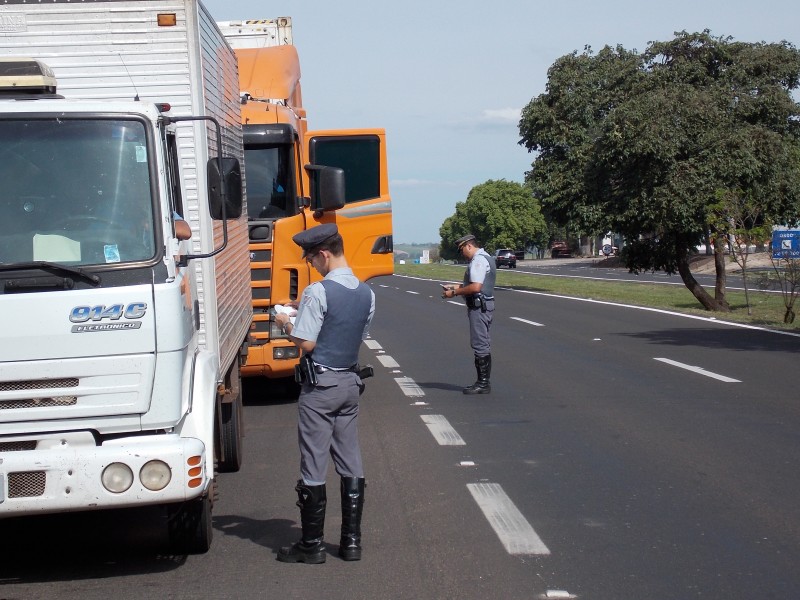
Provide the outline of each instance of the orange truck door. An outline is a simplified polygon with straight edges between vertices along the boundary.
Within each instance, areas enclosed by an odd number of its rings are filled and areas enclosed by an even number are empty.
[[[393,274],[393,250],[391,200],[388,185],[387,160],[385,131],[381,129],[359,129],[355,130],[331,130],[306,132],[306,155],[310,164],[342,168],[345,174],[345,206],[332,213],[326,213],[323,221],[335,221],[344,241],[346,258],[357,277],[363,281],[376,276]]]

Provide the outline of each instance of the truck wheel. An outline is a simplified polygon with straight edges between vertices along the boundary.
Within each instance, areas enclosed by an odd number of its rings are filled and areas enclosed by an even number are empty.
[[[213,537],[212,510],[212,501],[209,493],[198,498],[170,506],[168,510],[169,543],[172,552],[178,554],[202,554],[209,550]]]
[[[240,389],[233,402],[220,404],[221,422],[219,436],[220,458],[218,462],[218,472],[238,472],[241,468],[243,452],[242,394]]]

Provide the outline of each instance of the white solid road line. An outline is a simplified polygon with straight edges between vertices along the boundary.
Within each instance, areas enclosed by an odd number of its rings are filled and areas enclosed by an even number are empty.
[[[709,377],[728,383],[738,383],[742,381],[732,378],[705,370],[701,367],[689,365],[666,358],[655,358],[653,359],[662,362],[687,370]]]
[[[477,483],[467,485],[470,492],[492,527],[508,553],[514,555],[549,555],[550,551],[532,527],[506,494],[500,485],[495,483]]]
[[[510,317],[510,319],[518,321],[532,325],[541,327],[544,326],[543,324],[525,319],[517,317]]]
[[[438,443],[445,446],[459,446],[466,445],[465,441],[461,437],[458,433],[449,423],[443,415],[421,415],[421,418],[428,428]]]

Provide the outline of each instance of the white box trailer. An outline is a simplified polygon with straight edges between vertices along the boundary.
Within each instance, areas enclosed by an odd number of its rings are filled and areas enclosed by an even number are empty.
[[[0,4],[0,68],[13,75],[23,56],[37,59],[53,68],[60,98],[38,96],[13,87],[0,90],[0,178],[14,181],[0,198],[0,310],[16,317],[0,333],[0,516],[170,503],[175,543],[189,550],[205,551],[210,543],[215,459],[223,470],[237,470],[241,461],[241,400],[238,366],[245,350],[252,315],[246,214],[243,205],[242,147],[236,58],[209,14],[198,0],[101,0],[90,2],[59,0],[34,4],[13,0]],[[191,238],[181,242],[180,215],[191,225]]]
[[[250,49],[271,47],[282,45],[293,45],[292,24],[292,17],[281,17],[274,19],[260,19],[225,21],[216,23],[233,49],[245,48]]]

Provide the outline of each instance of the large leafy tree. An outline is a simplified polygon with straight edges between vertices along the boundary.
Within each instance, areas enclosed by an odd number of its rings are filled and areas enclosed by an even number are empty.
[[[469,233],[474,234],[483,247],[490,253],[499,248],[524,248],[546,232],[546,225],[539,206],[529,187],[519,183],[502,180],[490,180],[472,188],[469,193],[466,201],[457,203],[455,213],[446,219],[440,228],[442,258],[452,259],[458,257],[454,240]]]
[[[590,49],[561,58],[550,68],[547,92],[532,100],[523,111],[520,123],[521,144],[539,153],[527,177],[547,214],[561,222],[576,222],[588,230],[608,229],[622,233],[626,239],[625,263],[633,271],[656,269],[679,273],[687,287],[706,309],[729,310],[725,297],[724,230],[720,230],[719,197],[736,193],[760,204],[765,222],[792,222],[800,213],[800,106],[791,98],[800,78],[800,54],[791,44],[737,43],[728,38],[715,38],[707,31],[697,34],[679,33],[673,41],[652,43],[641,55],[608,46],[595,55]],[[690,254],[710,234],[716,241],[717,281],[713,298],[695,281],[690,268]]]

